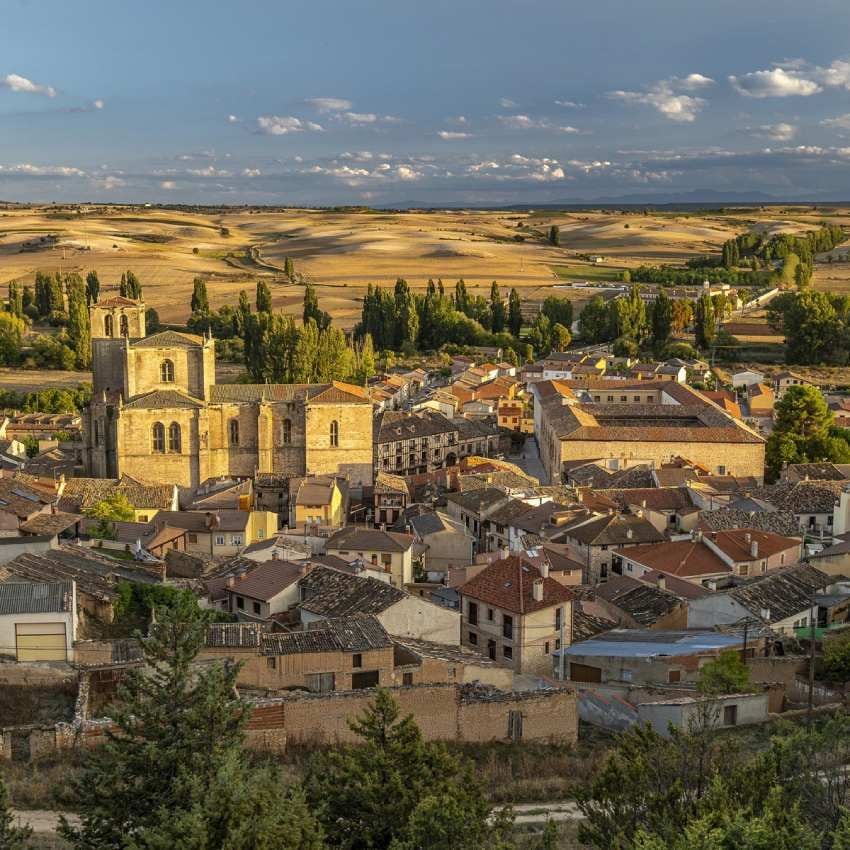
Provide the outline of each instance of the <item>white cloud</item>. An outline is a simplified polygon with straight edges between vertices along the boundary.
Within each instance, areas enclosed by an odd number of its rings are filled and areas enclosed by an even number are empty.
[[[261,171],[258,169],[246,168],[241,171],[242,176],[249,178],[253,178],[261,176]]]
[[[778,123],[762,125],[754,129],[755,135],[764,136],[777,141],[789,141],[798,133],[798,127],[789,123],[783,122]]]
[[[530,179],[539,182],[548,182],[561,180],[565,179],[565,174],[563,170],[559,165],[548,162],[543,162],[537,170],[532,172],[528,175]]]
[[[333,112],[339,112],[352,109],[352,102],[346,99],[331,97],[318,97],[316,98],[308,98],[305,102],[320,112],[324,113]]]
[[[102,110],[105,106],[105,101],[102,99],[96,99],[91,103],[95,110]]]
[[[514,108],[519,105],[511,99],[502,97],[499,101],[499,105],[503,108],[507,109]]]
[[[458,115],[447,119],[448,122],[459,125],[467,125],[468,121],[467,117],[463,115]]]
[[[423,175],[407,165],[401,165],[396,168],[395,173],[398,179],[405,181],[414,181],[420,178]]]
[[[581,132],[579,129],[569,125],[567,126],[562,126],[558,127],[559,132],[570,134],[577,134]]]
[[[850,130],[850,113],[845,113],[845,114],[821,120],[820,124],[827,127],[848,130]]]
[[[10,174],[34,176],[80,177],[85,176],[86,172],[76,167],[60,166],[42,166],[29,163],[20,164],[5,166],[0,165],[0,175],[5,174]]]
[[[499,116],[498,120],[507,127],[514,129],[543,129],[551,127],[545,119],[532,119],[529,115],[517,114],[515,115]]]
[[[557,99],[553,102],[557,105],[566,108],[583,108],[583,104],[575,101],[562,99]]]
[[[94,187],[108,191],[126,186],[126,181],[122,178],[115,175],[107,175],[103,177],[92,180]]]
[[[683,78],[674,77],[671,82],[676,87],[688,91],[692,91],[705,88],[713,85],[715,81],[711,78],[698,73],[692,73]]]
[[[199,169],[187,169],[187,174],[199,177],[228,177],[232,176],[232,172],[221,169],[217,169],[212,165],[207,166],[207,167]]]
[[[670,80],[662,80],[653,84],[644,91],[634,91],[618,90],[608,93],[608,98],[631,104],[647,105],[653,107],[662,115],[670,120],[678,122],[693,122],[706,102],[703,98],[677,93],[676,89],[682,82],[676,78]],[[692,74],[687,79],[701,75]]]
[[[470,138],[472,134],[460,131],[456,131],[440,130],[437,134],[442,140],[458,140]]]
[[[350,111],[343,113],[343,117],[353,125],[371,124],[378,121],[378,116],[374,113],[357,113]]]
[[[228,114],[227,119],[228,123],[234,124],[239,122],[240,120],[237,116],[233,114]]]
[[[169,180],[164,180],[166,181],[161,181],[159,185],[161,189],[168,190],[172,190],[176,188],[176,182]]]
[[[320,132],[323,131],[323,127],[316,123],[308,121],[304,121],[294,116],[285,116],[268,115],[257,117],[257,132],[269,135],[285,135],[290,133],[301,132],[307,130]]]
[[[794,70],[790,72],[780,67],[776,67],[770,70],[759,70],[739,76],[731,75],[729,80],[735,90],[741,95],[754,98],[800,96],[810,96],[823,90],[816,81],[799,76]]]
[[[13,73],[0,77],[0,87],[6,88],[14,92],[37,94],[46,96],[53,99],[57,94],[56,89],[51,86],[47,85],[38,84],[22,76]]]
[[[825,68],[815,68],[815,75],[825,86],[834,87],[842,87],[850,91],[850,62],[842,60],[835,60],[831,65]]]

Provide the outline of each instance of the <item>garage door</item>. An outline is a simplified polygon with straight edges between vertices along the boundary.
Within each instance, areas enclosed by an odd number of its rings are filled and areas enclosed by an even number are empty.
[[[16,636],[17,661],[67,661],[65,622],[57,623],[19,623],[15,624]]]
[[[601,668],[595,667],[574,662],[570,662],[569,674],[570,680],[576,682],[601,683]]]

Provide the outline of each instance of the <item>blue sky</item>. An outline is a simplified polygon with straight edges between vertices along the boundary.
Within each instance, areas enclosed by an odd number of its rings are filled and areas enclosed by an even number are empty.
[[[850,1],[814,0],[804,4],[773,0],[442,0],[284,0],[230,4],[180,0],[165,2],[4,0],[0,14],[0,200],[306,204],[488,204],[572,202],[629,195],[665,197],[695,190],[776,195],[782,199],[850,199]]]

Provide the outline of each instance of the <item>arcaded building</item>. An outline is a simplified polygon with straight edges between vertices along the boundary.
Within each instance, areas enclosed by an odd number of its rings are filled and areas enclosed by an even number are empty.
[[[125,473],[135,477],[193,487],[213,476],[253,476],[261,472],[303,477],[307,474],[346,476],[353,488],[371,484],[373,463],[372,405],[364,388],[340,382],[321,384],[216,384],[214,339],[169,330],[146,337],[144,303],[114,296],[91,306],[93,361],[93,399],[84,414],[85,460],[90,476],[116,478]]]

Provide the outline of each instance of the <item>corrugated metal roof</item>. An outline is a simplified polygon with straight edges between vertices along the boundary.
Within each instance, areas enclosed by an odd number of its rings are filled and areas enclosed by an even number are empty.
[[[631,657],[646,657],[691,655],[706,652],[728,649],[743,644],[743,639],[741,635],[712,632],[697,632],[634,630],[622,630],[616,629],[594,638],[571,645],[566,651],[566,656]]]
[[[73,582],[38,583],[8,582],[0,585],[0,615],[34,613],[32,614],[51,613],[62,613],[70,611],[73,603]]]

